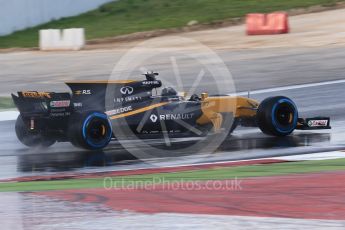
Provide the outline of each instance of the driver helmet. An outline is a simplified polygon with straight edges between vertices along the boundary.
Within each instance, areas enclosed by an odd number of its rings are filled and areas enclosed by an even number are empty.
[[[177,92],[174,88],[170,87],[165,87],[167,88],[163,88],[162,91],[162,96],[177,96],[178,93]]]

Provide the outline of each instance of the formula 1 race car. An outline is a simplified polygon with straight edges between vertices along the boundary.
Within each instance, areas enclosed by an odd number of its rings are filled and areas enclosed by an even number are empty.
[[[115,131],[123,126],[127,126],[132,133],[126,135],[154,138],[162,137],[162,132],[175,137],[194,135],[209,135],[215,133],[223,132],[227,118],[231,117],[233,121],[226,132],[230,133],[239,125],[250,127],[259,127],[263,133],[274,136],[286,136],[290,134],[296,129],[330,129],[330,118],[322,117],[302,119],[298,117],[298,111],[294,102],[289,98],[282,96],[270,97],[261,102],[248,98],[237,96],[210,96],[206,93],[199,95],[193,95],[187,99],[185,95],[180,95],[171,87],[163,88],[160,95],[154,95],[155,89],[162,87],[162,82],[157,79],[157,73],[146,73],[146,80],[140,81],[129,80],[123,81],[107,81],[101,82],[91,81],[66,83],[73,93],[35,92],[37,91],[18,92],[18,95],[12,95],[13,100],[20,113],[15,126],[17,137],[23,144],[30,147],[43,146],[47,147],[57,142],[70,142],[75,146],[91,150],[97,150],[105,148],[112,139],[118,138]]]

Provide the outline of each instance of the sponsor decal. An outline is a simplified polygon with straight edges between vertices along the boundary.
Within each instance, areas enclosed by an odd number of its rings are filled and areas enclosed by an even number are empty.
[[[56,109],[52,108],[51,111],[51,113],[59,113],[67,111],[66,110],[66,108],[58,108]]]
[[[162,133],[162,131],[156,130],[144,130],[140,133],[143,134],[155,134]],[[170,131],[166,131],[171,134],[181,133],[183,131],[179,130],[168,130]]]
[[[162,121],[181,120],[185,120],[192,119],[194,115],[194,114],[189,113],[191,114],[163,114],[158,117],[155,115],[154,114],[150,116],[151,121],[155,123],[158,119]]]
[[[309,120],[308,122],[308,126],[311,127],[327,127],[328,125],[328,120]]]
[[[126,107],[118,108],[107,112],[105,113],[109,116],[111,116],[123,113],[128,112],[133,110],[132,106],[128,106]]]
[[[194,115],[195,114],[162,114],[164,115],[160,115],[160,120],[185,120],[192,119]]]
[[[41,92],[29,91],[25,91],[27,92],[22,92],[23,97],[32,98],[51,98],[51,97],[50,93],[46,92]]]
[[[134,91],[133,87],[127,86],[125,86],[120,89],[121,94],[126,95],[131,95],[133,92]]]
[[[70,105],[70,100],[64,100],[62,101],[51,101],[50,103],[50,107],[54,108],[58,108],[69,107]]]
[[[51,113],[50,116],[53,117],[62,117],[69,116],[72,114],[69,112],[63,112],[59,113]]]
[[[145,85],[160,85],[160,82],[158,81],[143,81],[142,84]]]
[[[83,107],[83,104],[80,102],[76,103],[73,103],[74,107]]]
[[[114,102],[117,103],[129,102],[133,101],[137,101],[142,100],[142,97],[138,96],[133,96],[133,97],[117,98],[114,99]]]
[[[91,95],[91,93],[92,95],[91,90],[78,90],[74,91],[74,94],[77,95]]]
[[[153,123],[157,122],[158,118],[156,115],[152,114],[150,117],[150,119]]]

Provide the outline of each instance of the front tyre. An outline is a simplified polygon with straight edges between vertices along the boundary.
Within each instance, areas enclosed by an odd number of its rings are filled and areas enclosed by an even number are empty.
[[[298,111],[296,106],[294,102],[290,99],[286,97],[282,96],[275,97],[271,97],[264,100],[259,106],[257,113],[257,121],[258,125],[262,132],[269,135],[278,136],[286,136],[292,133],[296,128],[298,120]]]
[[[106,114],[101,112],[85,112],[81,113],[75,113],[70,117],[68,135],[70,140],[73,145],[90,150],[99,150],[104,148],[108,145],[111,140],[112,136],[112,127],[110,122]]]
[[[16,135],[19,141],[23,144],[29,147],[48,147],[54,144],[57,141],[45,136],[40,132],[33,130],[29,130],[29,125],[25,123],[21,115],[19,115],[16,121],[15,125],[15,129]]]

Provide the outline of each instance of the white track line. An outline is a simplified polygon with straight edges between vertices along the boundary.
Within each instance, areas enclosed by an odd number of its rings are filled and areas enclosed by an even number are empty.
[[[273,159],[291,161],[298,161],[323,160],[340,159],[345,158],[345,152],[343,151],[333,151],[331,152],[324,152],[308,154],[296,155],[289,156],[277,157],[271,158]]]
[[[0,121],[9,121],[14,120],[18,117],[19,113],[18,111],[3,111],[5,112],[0,112]]]
[[[247,162],[254,163],[258,163],[261,161],[265,160],[269,161],[273,160],[288,161],[286,162],[293,161],[301,161],[318,160],[322,160],[341,159],[345,158],[345,151],[325,151],[327,152],[311,153],[304,154],[298,155],[285,156],[279,157],[269,157],[259,158],[240,160],[228,160],[200,163],[188,163],[168,165],[160,165],[144,167],[132,168],[119,168],[115,170],[97,170],[90,172],[85,172],[85,174],[89,174],[109,172],[127,172],[143,170],[169,169],[188,167],[194,167],[209,166],[216,165],[220,167],[223,165],[226,166],[230,163],[234,163],[234,166],[229,167],[236,167],[235,163],[245,163],[242,165],[236,165],[239,166],[244,166],[255,165],[253,164],[245,164]]]
[[[312,83],[296,85],[289,86],[279,87],[272,88],[259,90],[249,91],[251,95],[252,94],[259,94],[275,92],[282,91],[290,90],[307,88],[314,87],[331,85],[338,84],[343,84],[345,83],[345,79],[341,79],[343,80],[325,81],[327,82]],[[247,95],[248,93],[248,91],[244,92],[240,92],[235,94],[236,95]]]

